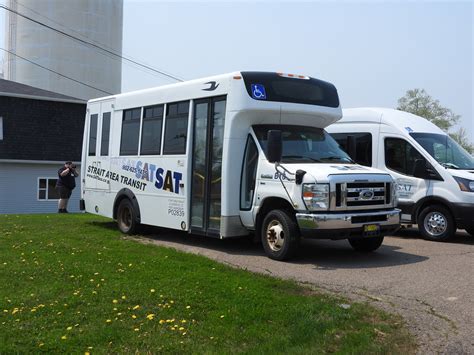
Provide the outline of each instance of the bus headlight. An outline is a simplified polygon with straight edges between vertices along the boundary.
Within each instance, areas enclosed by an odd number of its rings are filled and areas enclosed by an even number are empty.
[[[329,209],[329,184],[303,184],[303,199],[307,209],[310,210],[325,210]]]
[[[456,181],[458,184],[461,190],[461,191],[470,192],[474,192],[474,181],[459,177],[453,176]]]

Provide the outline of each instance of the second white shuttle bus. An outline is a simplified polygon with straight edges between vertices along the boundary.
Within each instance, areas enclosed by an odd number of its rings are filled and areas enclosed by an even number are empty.
[[[469,234],[474,235],[474,158],[438,127],[424,118],[409,113],[387,108],[356,108],[343,110],[343,118],[335,124],[330,126],[328,130],[341,146],[347,150],[355,161],[363,165],[380,169],[390,173],[397,182],[399,199],[398,207],[402,210],[402,222],[406,224],[417,224],[422,236],[427,239],[437,241],[446,241],[454,236],[457,228],[466,229]],[[352,148],[347,145],[349,136],[354,140]]]
[[[372,251],[381,245],[384,235],[398,229],[399,221],[394,182],[389,174],[370,168],[354,164],[348,156],[323,129],[340,118],[342,113],[336,88],[332,84],[306,76],[259,72],[238,72],[92,100],[88,102],[82,161],[82,208],[88,212],[116,219],[121,232],[133,233],[139,224],[159,226],[223,238],[247,235],[253,231],[261,240],[268,257],[280,260],[288,258],[296,251],[301,236],[338,239],[348,239],[355,250]]]

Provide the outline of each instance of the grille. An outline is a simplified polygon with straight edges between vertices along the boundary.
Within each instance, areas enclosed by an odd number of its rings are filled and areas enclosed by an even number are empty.
[[[335,190],[335,204],[336,208],[346,207],[349,208],[373,208],[382,207],[391,203],[391,183],[387,182],[355,182],[351,183],[336,183]]]

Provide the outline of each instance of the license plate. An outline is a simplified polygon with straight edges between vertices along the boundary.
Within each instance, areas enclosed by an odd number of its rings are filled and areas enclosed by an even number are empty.
[[[363,232],[364,236],[378,236],[380,233],[380,226],[377,224],[369,224],[363,226]]]

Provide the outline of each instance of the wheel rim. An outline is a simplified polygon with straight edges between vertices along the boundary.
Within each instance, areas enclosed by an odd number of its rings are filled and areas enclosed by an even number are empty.
[[[426,216],[424,220],[424,225],[425,229],[429,235],[436,237],[440,236],[441,235],[446,232],[448,224],[445,216],[439,212],[431,212],[426,215]]]
[[[285,237],[283,227],[280,222],[276,220],[272,220],[268,225],[266,231],[267,243],[271,250],[276,252],[280,251],[283,246]]]
[[[132,215],[131,210],[128,206],[121,208],[119,222],[122,230],[127,231],[131,228],[132,222]]]

